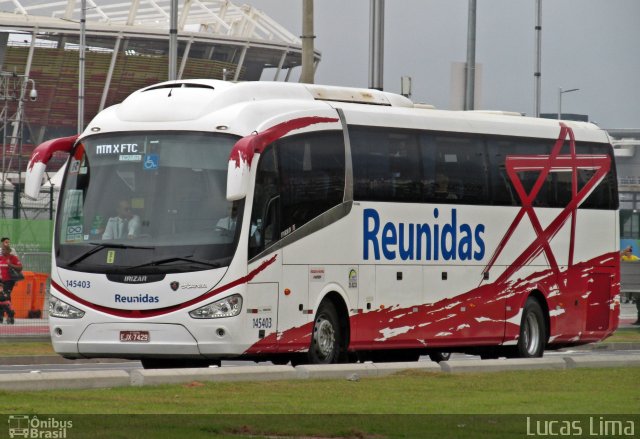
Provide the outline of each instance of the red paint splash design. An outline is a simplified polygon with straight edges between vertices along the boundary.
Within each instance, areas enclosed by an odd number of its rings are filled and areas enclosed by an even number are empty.
[[[500,242],[483,271],[489,272],[525,215],[529,217],[536,236],[534,240],[493,283],[482,285],[463,294],[436,302],[406,307],[395,306],[350,316],[351,339],[349,349],[430,348],[493,345],[516,341],[519,336],[521,308],[532,291],[537,291],[544,296],[548,310],[550,343],[582,344],[603,339],[617,329],[619,316],[619,253],[609,253],[578,264],[573,264],[577,208],[610,170],[611,160],[607,155],[577,155],[573,130],[560,122],[560,133],[549,155],[523,156],[508,156],[505,163],[508,174],[522,203],[522,207]],[[547,227],[543,228],[533,207],[533,203],[550,172],[571,172],[572,197],[569,203]],[[245,354],[305,351],[310,346],[313,321],[302,326],[271,334],[249,348]],[[571,217],[571,229],[567,269],[562,272],[549,243]],[[513,280],[515,274],[544,252],[551,268]],[[538,178],[529,193],[523,188],[518,172],[539,171]],[[578,169],[587,169],[595,172],[582,188],[578,188]],[[559,154],[568,137],[570,154]]]
[[[146,318],[153,317],[177,311],[205,301],[223,293],[234,287],[249,282],[270,265],[275,262],[277,255],[275,255],[264,261],[255,269],[245,276],[208,292],[189,301],[180,304],[162,308],[138,310],[126,310],[107,307],[95,304],[79,297],[67,290],[56,282],[52,281],[52,286],[61,294],[68,297],[89,308],[108,314],[119,317],[128,318]]]
[[[558,264],[549,243],[571,217],[571,228],[568,265],[572,266],[574,257],[576,217],[578,207],[610,170],[611,158],[606,155],[591,155],[585,154],[577,155],[574,134],[572,130],[564,124],[560,123],[561,128],[559,136],[549,156],[542,155],[532,156],[507,156],[505,162],[507,173],[522,203],[522,207],[500,242],[484,271],[488,272],[492,267],[526,213],[537,237],[513,262],[502,274],[498,281],[504,281],[510,278],[519,268],[528,264],[543,252],[553,270],[558,273]],[[550,172],[571,172],[572,197],[568,204],[550,224],[544,230],[534,209],[533,204]],[[538,178],[528,194],[524,188],[518,172],[539,172]],[[591,177],[582,188],[578,191],[578,169],[595,171]],[[560,155],[561,149],[568,135],[570,154]]]
[[[582,263],[576,264],[559,273],[549,269],[534,273],[523,279],[501,283],[496,282],[478,287],[464,294],[434,303],[403,307],[397,305],[378,310],[350,315],[351,336],[349,348],[353,350],[367,350],[401,348],[435,348],[500,345],[505,342],[514,342],[518,339],[522,305],[531,292],[537,290],[545,296],[549,310],[550,343],[581,344],[600,340],[611,334],[618,325],[619,303],[615,298],[619,290],[619,256],[616,251]],[[244,354],[253,355],[272,353],[292,353],[306,351],[310,345],[313,321],[301,326],[270,334],[250,347]],[[593,281],[594,273],[600,275],[600,280]],[[403,292],[397,291],[400,298]]]
[[[240,168],[241,162],[246,162],[250,168],[255,153],[261,153],[268,145],[281,138],[293,130],[301,129],[314,124],[338,122],[337,118],[322,117],[314,116],[312,117],[306,117],[290,120],[276,125],[268,129],[261,133],[254,133],[239,140],[234,146],[230,154],[230,161],[235,163],[236,168]]]

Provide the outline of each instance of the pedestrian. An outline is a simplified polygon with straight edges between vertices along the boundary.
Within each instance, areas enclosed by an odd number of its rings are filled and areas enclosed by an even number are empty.
[[[9,238],[1,238],[2,245],[0,249],[0,277],[6,294],[11,298],[11,293],[16,282],[19,278],[23,278],[22,273],[22,264],[17,255],[13,254],[10,246],[5,245],[5,241],[10,243]]]
[[[4,314],[7,313],[7,324],[14,324],[14,320],[15,312],[13,309],[11,302],[10,295],[6,293],[3,287],[2,283],[0,283],[0,323],[2,323],[4,319]]]
[[[621,251],[621,260],[624,262],[632,262],[640,260],[638,256],[634,255],[633,252],[632,246],[627,247]]]
[[[17,255],[16,250],[11,247],[11,243],[10,238],[6,237],[2,237],[0,240],[1,246],[1,248],[5,248],[5,247],[9,248],[11,254]]]
[[[635,262],[640,260],[640,258],[633,254],[632,246],[629,246],[621,251],[621,262]],[[634,301],[636,306],[637,312],[637,320],[632,324],[640,327],[640,298],[635,298]]]

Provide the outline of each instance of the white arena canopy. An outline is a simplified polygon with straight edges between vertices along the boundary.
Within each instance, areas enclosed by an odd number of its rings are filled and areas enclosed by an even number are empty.
[[[80,37],[81,1],[0,0],[0,46],[1,88],[18,86],[8,83],[11,75],[29,79],[29,88],[37,88],[37,103],[26,99],[21,120],[24,124],[23,148],[9,147],[10,153],[19,152],[23,159],[20,167],[24,167],[33,146],[49,139],[75,134],[77,129],[79,44]],[[301,40],[257,8],[222,0],[178,0],[178,42],[177,79],[209,78],[237,81],[270,80],[283,81],[296,80],[301,68],[302,46]],[[88,122],[102,109],[120,102],[133,91],[168,79],[169,37],[171,0],[86,0],[86,43],[84,95],[84,120]],[[7,114],[16,113],[15,103],[4,98]],[[316,64],[320,61],[320,52],[316,52],[313,59]],[[11,89],[4,94],[10,97]]]

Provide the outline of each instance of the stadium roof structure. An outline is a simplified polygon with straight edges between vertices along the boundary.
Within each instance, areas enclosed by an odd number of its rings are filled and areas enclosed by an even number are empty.
[[[252,39],[300,45],[300,40],[264,13],[248,5],[239,6],[227,0],[181,0],[179,6],[179,15],[178,26],[180,31],[192,31],[230,37]],[[171,0],[134,0],[130,1],[114,0],[87,0],[86,18],[88,22],[92,22],[132,27],[143,26],[155,29],[168,29],[169,24]],[[80,0],[56,1],[16,0],[0,0],[0,11],[22,16],[45,17],[70,21],[80,21]]]
[[[25,149],[14,147],[18,139],[14,132],[10,153],[21,151],[23,166],[32,147],[48,139],[75,134],[77,130],[78,77],[81,7],[81,0],[40,1],[36,0],[0,0],[0,107],[4,115],[0,119],[0,136],[5,127],[16,126],[16,121],[25,126],[24,134],[20,134],[20,143],[26,145]],[[289,81],[302,59],[302,45],[301,40],[257,8],[224,0],[178,0],[178,46],[177,79],[209,78],[239,81],[260,80]],[[102,109],[121,101],[133,91],[168,79],[168,56],[171,0],[86,0],[84,121],[88,121]],[[33,102],[22,93],[21,98],[10,100],[25,89],[26,81],[37,89],[38,101]],[[23,79],[22,86],[13,81],[14,93],[7,91],[9,82],[16,75]],[[313,56],[316,67],[321,57],[317,51]],[[23,103],[23,109],[18,108],[18,101]]]

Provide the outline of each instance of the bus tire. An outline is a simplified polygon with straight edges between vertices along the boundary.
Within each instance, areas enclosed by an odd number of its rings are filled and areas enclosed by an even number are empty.
[[[325,364],[338,363],[344,350],[341,331],[339,321],[335,307],[331,301],[323,301],[320,305],[316,314],[313,327],[311,343],[308,355],[309,362],[312,364]]]
[[[437,351],[439,352],[434,352],[429,354],[429,358],[434,362],[439,363],[443,361],[447,361],[449,360],[451,356],[451,352],[445,352]]]
[[[523,358],[529,358],[542,357],[546,342],[546,328],[543,310],[537,300],[533,297],[529,297],[526,302],[523,311],[520,327],[520,332],[516,348],[517,356]]]

